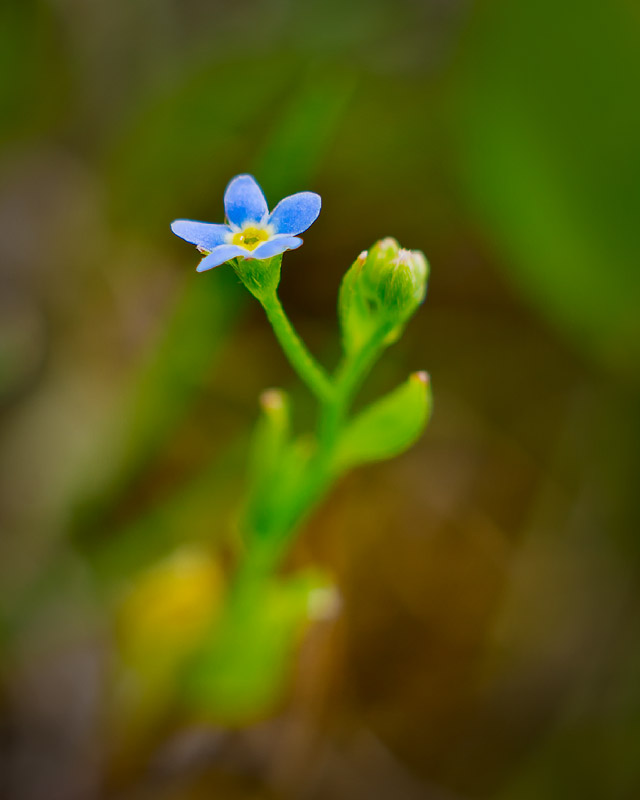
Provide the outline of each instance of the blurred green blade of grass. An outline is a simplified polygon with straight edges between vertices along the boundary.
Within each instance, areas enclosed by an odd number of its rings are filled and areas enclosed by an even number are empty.
[[[221,271],[202,280],[189,280],[164,334],[146,364],[135,378],[129,399],[125,401],[122,419],[110,433],[110,442],[97,442],[96,461],[105,465],[97,473],[98,479],[95,485],[80,484],[73,514],[73,530],[76,543],[85,542],[88,546],[97,534],[109,530],[109,539],[113,536],[111,513],[135,478],[149,465],[169,436],[176,428],[199,391],[224,343],[240,304],[240,294],[231,271]]]
[[[502,1],[479,8],[468,38],[458,95],[457,139],[460,145],[462,177],[475,212],[503,253],[503,265],[531,303],[585,352],[637,381],[640,371],[640,241],[637,222],[640,205],[637,188],[640,183],[640,105],[637,101],[637,88],[640,83],[640,28],[626,3],[593,4],[544,2],[519,4]]]
[[[192,207],[204,203],[204,219],[222,211],[222,197],[213,194],[216,187],[223,186],[232,177],[235,165],[239,165],[237,171],[246,171],[243,155],[250,143],[255,143],[263,127],[260,121],[280,99],[282,89],[287,83],[287,63],[282,59],[259,60],[243,51],[242,56],[221,62],[218,57],[186,71],[176,86],[164,88],[159,95],[143,103],[106,159],[106,170],[113,215],[118,223],[137,229],[164,225],[175,217],[196,217]]]
[[[246,439],[240,435],[228,447],[216,450],[216,455],[207,465],[181,484],[161,502],[157,502],[127,524],[123,523],[117,530],[117,535],[104,540],[90,554],[95,577],[108,595],[139,570],[145,568],[185,545],[196,543],[207,549],[215,549],[226,532],[227,521],[237,494],[237,475],[244,462]]]
[[[203,219],[222,214],[222,196],[212,194],[216,187],[224,186],[234,173],[253,169],[274,206],[280,195],[297,189],[310,180],[341,117],[354,86],[353,70],[325,65],[302,66],[295,57],[279,53],[253,53],[243,50],[240,59],[235,51],[224,60],[219,54],[209,62],[186,71],[179,84],[149,101],[140,108],[106,158],[105,164],[113,214],[119,223],[135,228],[156,226],[181,215],[194,216],[192,206],[204,208]]]
[[[313,174],[321,162],[334,133],[343,117],[356,86],[357,78],[354,70],[347,68],[317,64],[310,67],[303,73],[299,86],[286,107],[273,125],[255,169],[265,189],[273,199],[278,199],[290,192],[311,188]]]

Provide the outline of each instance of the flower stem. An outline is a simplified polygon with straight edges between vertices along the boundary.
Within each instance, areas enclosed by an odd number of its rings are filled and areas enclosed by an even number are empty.
[[[379,356],[385,345],[385,341],[393,328],[393,323],[383,323],[374,331],[362,347],[352,355],[345,357],[337,369],[334,378],[336,400],[346,409],[363,381]]]
[[[360,350],[345,359],[336,371],[333,381],[331,393],[320,399],[320,417],[318,427],[317,450],[308,468],[306,478],[292,502],[289,515],[285,519],[283,527],[277,538],[287,541],[301,522],[317,504],[324,495],[336,477],[335,466],[335,451],[348,413],[349,407],[355,393],[380,354],[394,325],[384,323],[378,327]]]
[[[266,576],[275,570],[286,552],[288,544],[300,525],[326,493],[337,476],[335,468],[335,453],[351,402],[357,390],[383,349],[393,325],[384,323],[376,329],[361,349],[345,358],[331,378],[314,360],[292,327],[275,293],[262,302],[279,342],[293,366],[319,400],[320,408],[316,450],[306,468],[296,491],[289,499],[288,506],[267,537],[255,544],[261,552],[247,553],[248,567]]]
[[[321,402],[327,401],[333,394],[333,385],[325,370],[320,366],[309,352],[290,322],[275,291],[271,296],[262,299],[261,301],[267,317],[282,348],[289,361],[300,377]]]

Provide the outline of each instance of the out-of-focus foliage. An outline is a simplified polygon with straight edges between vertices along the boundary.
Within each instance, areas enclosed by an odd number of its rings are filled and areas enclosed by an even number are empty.
[[[224,594],[224,580],[218,562],[206,553],[193,549],[176,552],[136,577],[120,599],[116,614],[117,664],[113,680],[113,697],[109,698],[115,729],[112,734],[118,749],[138,748],[178,692],[184,667],[219,616]]]
[[[185,677],[184,688],[190,713],[196,719],[236,725],[249,722],[269,712],[273,713],[282,691],[282,685],[291,674],[295,663],[296,646],[309,623],[322,617],[323,607],[318,614],[316,598],[329,591],[327,576],[307,571],[273,583],[265,588],[260,582],[252,582],[241,595],[232,599],[219,623],[212,628],[194,658]]]
[[[637,10],[628,3],[592,4],[543,2],[515,4],[506,0],[492,3],[478,13],[477,23],[465,40],[463,91],[459,94],[463,176],[481,220],[490,227],[516,281],[543,315],[559,325],[584,350],[637,380],[640,361],[640,325],[637,305],[640,298],[640,241],[637,218],[640,177],[640,106],[636,100],[639,70]]]
[[[632,3],[377,0],[288,2],[7,0],[0,10],[0,395],[2,405],[0,591],[2,641],[2,791],[11,798],[89,797],[459,797],[624,800],[640,794],[636,750],[640,713],[637,621],[640,517],[638,505],[639,238],[640,16]],[[387,234],[427,254],[432,265],[429,302],[363,389],[370,399],[390,391],[413,369],[429,368],[437,397],[429,435],[391,465],[371,465],[346,480],[309,524],[267,603],[241,611],[256,635],[242,638],[229,661],[216,667],[215,628],[233,640],[234,624],[214,616],[242,546],[243,514],[260,514],[259,501],[240,509],[258,396],[267,386],[284,385],[295,401],[289,443],[315,413],[229,269],[196,276],[191,251],[169,234],[171,218],[218,219],[225,182],[244,170],[254,173],[271,200],[307,188],[323,195],[322,216],[283,266],[282,299],[316,355],[336,363],[334,296],[347,266],[372,242]],[[344,596],[339,621],[310,622],[308,600],[318,586],[300,570],[312,562],[327,570]],[[115,677],[126,652],[165,677],[142,681],[152,700],[135,704]],[[162,612],[191,605],[179,647]],[[199,555],[181,581],[167,580],[185,552]],[[291,458],[291,486],[307,452],[301,441]],[[257,499],[269,475],[253,470]]]

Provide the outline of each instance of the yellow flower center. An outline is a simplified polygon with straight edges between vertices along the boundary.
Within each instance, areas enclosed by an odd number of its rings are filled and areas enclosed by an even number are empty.
[[[232,243],[249,250],[253,250],[259,246],[262,242],[266,241],[271,237],[268,231],[264,229],[255,227],[246,227],[245,229],[234,234],[232,238]]]

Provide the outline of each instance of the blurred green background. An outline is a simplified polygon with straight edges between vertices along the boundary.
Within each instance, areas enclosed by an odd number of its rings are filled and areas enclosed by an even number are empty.
[[[2,411],[0,589],[0,794],[14,800],[117,798],[323,798],[625,800],[640,797],[640,538],[638,491],[640,427],[640,11],[630,0],[586,4],[573,0],[343,0],[207,2],[203,0],[4,0],[0,9],[0,400]],[[345,480],[304,530],[286,571],[314,565],[333,578],[341,593],[341,614],[302,629],[290,611],[302,585],[290,580],[261,610],[266,638],[247,637],[229,669],[231,683],[244,670],[256,686],[241,716],[198,712],[197,691],[185,702],[175,660],[211,624],[228,580],[257,397],[267,385],[292,389],[300,428],[311,422],[314,406],[295,382],[257,306],[226,267],[196,277],[197,254],[168,231],[174,217],[221,221],[226,181],[241,171],[255,174],[272,206],[285,194],[308,189],[323,195],[323,212],[300,250],[285,256],[281,298],[312,349],[329,365],[339,357],[334,301],[341,276],[360,251],[385,234],[426,253],[433,267],[428,301],[366,385],[365,399],[399,384],[415,368],[431,371],[435,414],[421,443],[396,461],[364,469]]]

